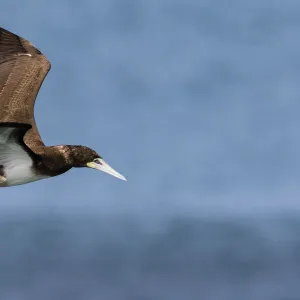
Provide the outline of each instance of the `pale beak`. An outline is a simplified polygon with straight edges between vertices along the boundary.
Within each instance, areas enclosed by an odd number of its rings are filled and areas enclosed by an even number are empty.
[[[127,181],[125,177],[116,171],[111,167],[101,158],[97,159],[92,162],[87,163],[87,165],[88,167],[96,169],[102,171],[118,178],[122,180],[123,180]]]

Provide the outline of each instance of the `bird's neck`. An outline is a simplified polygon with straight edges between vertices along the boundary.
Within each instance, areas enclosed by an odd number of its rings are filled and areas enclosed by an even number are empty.
[[[42,154],[39,154],[40,158],[39,165],[36,166],[37,168],[46,169],[52,174],[52,176],[61,174],[67,171],[72,168],[73,164],[73,162],[71,152],[69,146],[65,145],[57,145],[59,146],[54,146],[44,147]]]

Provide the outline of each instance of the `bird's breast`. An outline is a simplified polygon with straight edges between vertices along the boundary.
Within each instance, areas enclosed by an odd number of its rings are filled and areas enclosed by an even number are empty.
[[[0,179],[0,187],[5,187],[19,185],[43,179],[49,177],[49,176],[38,174],[33,167],[34,163],[31,157],[24,149],[24,148],[17,144],[0,144],[0,176],[4,177],[5,181]]]
[[[11,163],[13,164],[3,166],[2,171],[3,169],[3,175],[1,176],[4,176],[5,180],[4,182],[0,183],[0,187],[3,187],[19,185],[28,183],[40,180],[46,178],[50,177],[48,176],[41,175],[35,173],[32,167],[32,165],[24,164],[15,164]]]

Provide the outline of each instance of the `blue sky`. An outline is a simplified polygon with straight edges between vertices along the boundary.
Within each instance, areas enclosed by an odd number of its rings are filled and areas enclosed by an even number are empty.
[[[275,209],[299,209],[299,111],[299,62],[300,44],[298,40],[300,22],[294,12],[300,8],[300,3],[290,0],[284,2],[256,1],[231,1],[231,9],[219,1],[179,1],[165,0],[125,1],[39,1],[29,0],[25,3],[3,0],[0,14],[2,26],[32,41],[51,60],[52,68],[43,85],[36,104],[36,117],[41,134],[46,144],[82,144],[93,148],[128,179],[127,183],[93,170],[73,170],[62,176],[22,186],[1,190],[0,209],[20,210],[35,209],[78,211],[85,210],[102,213],[144,213],[148,214],[222,212],[256,211]]]

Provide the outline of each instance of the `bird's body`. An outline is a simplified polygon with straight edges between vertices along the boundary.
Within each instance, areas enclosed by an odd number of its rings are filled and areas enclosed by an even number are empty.
[[[35,159],[30,156],[29,152],[25,150],[24,146],[17,140],[22,138],[24,131],[20,128],[8,127],[9,124],[5,124],[7,127],[0,127],[0,174],[1,178],[4,178],[2,183],[0,179],[0,187],[9,186],[23,184],[39,180],[45,178],[50,177],[45,174],[43,175],[38,173],[34,167],[34,163]]]
[[[34,119],[34,106],[36,97],[44,79],[49,71],[51,66],[47,58],[28,41],[4,29],[0,28],[0,187],[18,185],[35,181],[42,179],[59,175],[66,172],[73,167],[89,167],[101,170],[122,179],[126,179],[110,167],[103,160],[95,151],[87,147],[79,146],[62,145],[46,147],[41,138]]]

